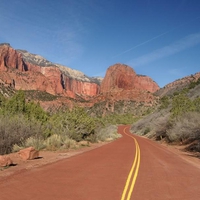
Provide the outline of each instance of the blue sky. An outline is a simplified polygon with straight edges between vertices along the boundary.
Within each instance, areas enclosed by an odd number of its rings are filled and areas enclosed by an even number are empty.
[[[100,76],[104,77],[108,67],[116,63],[122,63],[131,66],[139,74],[147,75],[157,82],[160,87],[180,78],[200,71],[200,0],[91,0],[0,0],[0,43],[9,42],[13,48],[26,50],[32,53],[38,54],[53,62],[58,63],[83,72],[89,76]]]

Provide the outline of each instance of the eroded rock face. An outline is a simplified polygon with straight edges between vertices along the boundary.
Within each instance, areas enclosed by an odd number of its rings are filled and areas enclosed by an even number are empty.
[[[135,102],[135,105],[139,105],[140,101],[143,105],[148,106],[152,106],[156,104],[158,99],[152,93],[160,88],[159,87],[151,78],[150,78],[146,76],[137,75],[134,70],[130,67],[126,65],[122,64],[116,64],[110,67],[109,67],[106,73],[106,75],[102,82],[100,90],[100,95],[97,96],[93,101],[94,103],[103,102],[106,104],[103,114],[104,115],[109,111],[114,112],[115,102],[123,102],[124,105],[130,101]]]
[[[1,70],[0,78],[0,82],[4,83],[13,87],[17,90],[38,90],[47,92],[54,95],[59,95],[74,98],[78,95],[86,99],[90,97],[95,96],[99,93],[100,87],[100,83],[99,79],[91,78],[87,77],[81,72],[56,64],[50,62],[38,55],[28,53],[27,51],[21,50],[15,50],[8,44],[0,44],[0,72]]]
[[[137,75],[134,83],[135,87],[140,89],[143,90],[148,91],[152,93],[157,92],[155,91],[159,90],[159,87],[156,82],[153,81],[150,77],[146,76]]]
[[[12,48],[11,48],[9,44],[0,44],[0,71],[8,71],[9,68],[19,69],[20,71],[24,71],[25,69],[25,68],[21,55],[18,54],[17,51]]]
[[[69,97],[75,100],[83,106],[91,106],[97,102],[106,101],[131,100],[139,102],[151,102],[155,100],[152,94],[148,94],[148,92],[154,92],[159,89],[158,85],[150,78],[146,76],[138,76],[131,67],[121,64],[116,64],[108,68],[106,75],[104,79],[98,78],[91,78],[79,71],[68,68],[61,65],[55,64],[38,55],[29,53],[29,52],[22,50],[15,50],[8,44],[0,44],[0,83],[5,84],[17,90],[38,90],[59,96],[59,100],[50,103],[62,105],[62,103],[71,105],[68,98],[62,99],[65,97]]]
[[[102,93],[106,93],[118,88],[120,89],[129,90],[135,88],[134,83],[136,76],[136,74],[134,70],[130,67],[126,65],[119,64],[115,64],[115,65],[109,67],[106,73],[106,75],[101,84],[101,91]]]
[[[126,65],[122,64],[116,64],[108,68],[106,75],[102,82],[101,87],[101,93],[106,93],[114,90],[116,91],[117,89],[132,90],[134,89],[139,90],[143,90],[148,91],[153,93],[159,89],[159,87],[150,77],[146,76],[137,75],[134,70],[130,67]]]

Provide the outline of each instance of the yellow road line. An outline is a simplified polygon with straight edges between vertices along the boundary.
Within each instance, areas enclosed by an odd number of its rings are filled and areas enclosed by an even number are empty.
[[[135,184],[137,177],[139,169],[140,163],[140,150],[137,140],[132,136],[127,134],[126,131],[127,127],[125,128],[124,129],[124,133],[130,137],[134,140],[136,149],[135,156],[132,166],[127,179],[123,192],[121,199],[122,200],[130,200]],[[132,178],[132,183],[131,181]],[[128,190],[129,187],[129,192]],[[128,191],[128,196],[127,194]],[[135,170],[135,172],[133,171]],[[127,199],[126,197],[127,195]],[[134,175],[133,173],[134,172]]]

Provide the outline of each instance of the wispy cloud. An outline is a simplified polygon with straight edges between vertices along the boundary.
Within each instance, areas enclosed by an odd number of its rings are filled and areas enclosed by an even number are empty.
[[[162,33],[150,39],[136,45],[131,48],[124,51],[120,53],[113,56],[113,58],[120,56],[129,52],[137,48],[138,47],[142,46],[148,43],[161,37],[177,29],[190,23],[199,19],[200,19],[200,17],[196,17],[198,18],[195,18],[184,23],[179,25],[174,28],[172,28],[172,29]]]
[[[170,32],[171,31],[166,31],[168,32],[165,32],[150,39],[137,45],[135,45],[135,46],[120,53],[112,57],[114,58],[129,52],[137,48],[138,47],[143,46],[143,45],[148,43],[166,34]]]
[[[79,57],[81,57],[84,51],[84,47],[83,43],[84,37],[87,31],[88,23],[84,14],[86,8],[83,6],[83,2],[75,1],[62,3],[60,2],[49,2],[47,6],[42,2],[38,4],[34,2],[26,0],[25,1],[17,0],[11,5],[9,7],[7,1],[1,5],[0,10],[0,25],[3,31],[0,35],[0,39],[4,42],[9,42],[13,47],[20,48],[24,48],[33,53],[38,53],[54,62],[64,62],[63,64],[71,62]],[[23,47],[19,47],[23,45]]]
[[[192,34],[186,37],[182,38],[182,39],[171,44],[155,51],[152,51],[154,52],[142,56],[135,59],[130,62],[133,66],[138,66],[142,65],[147,64],[156,60],[173,55],[177,53],[192,47],[197,45],[200,44],[200,33],[195,33],[197,34]]]
[[[180,76],[178,77],[184,76],[184,75],[183,71],[187,68],[185,67],[183,68],[175,68],[169,69],[168,73],[173,76]]]

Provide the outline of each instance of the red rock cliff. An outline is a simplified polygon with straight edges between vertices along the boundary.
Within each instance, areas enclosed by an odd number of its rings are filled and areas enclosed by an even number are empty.
[[[115,91],[118,89],[131,90],[135,89],[139,90],[143,90],[148,91],[153,93],[159,89],[159,87],[150,77],[146,76],[141,76],[136,74],[134,70],[130,67],[126,65],[122,64],[116,64],[108,68],[106,75],[101,84],[101,93],[106,93],[115,90]]]
[[[18,90],[20,89],[25,90],[35,90],[44,91],[54,95],[58,95],[64,97],[70,97],[78,100],[79,99],[92,100],[87,102],[91,105],[96,102],[105,101],[132,100],[140,102],[152,102],[154,99],[153,95],[147,92],[154,92],[159,89],[158,85],[150,78],[146,76],[138,76],[132,68],[126,65],[118,64],[112,66],[108,68],[106,75],[101,83],[101,79],[88,77],[81,72],[56,64],[50,62],[38,55],[32,54],[23,50],[14,50],[9,44],[0,44],[0,82],[9,85]]]
[[[12,68],[17,69],[21,71],[25,71],[24,66],[24,64],[21,55],[18,54],[16,50],[12,49],[9,45],[10,44],[3,44],[1,45],[0,46],[0,71],[8,71],[9,68]]]
[[[64,96],[68,96],[75,99],[77,95],[87,99],[98,94],[100,88],[98,80],[93,79],[85,76],[83,73],[69,68],[54,64],[37,55],[28,53],[27,51],[19,50],[15,50],[8,44],[0,44],[0,82],[11,85],[16,89],[29,90],[38,90],[45,91],[51,94]]]

